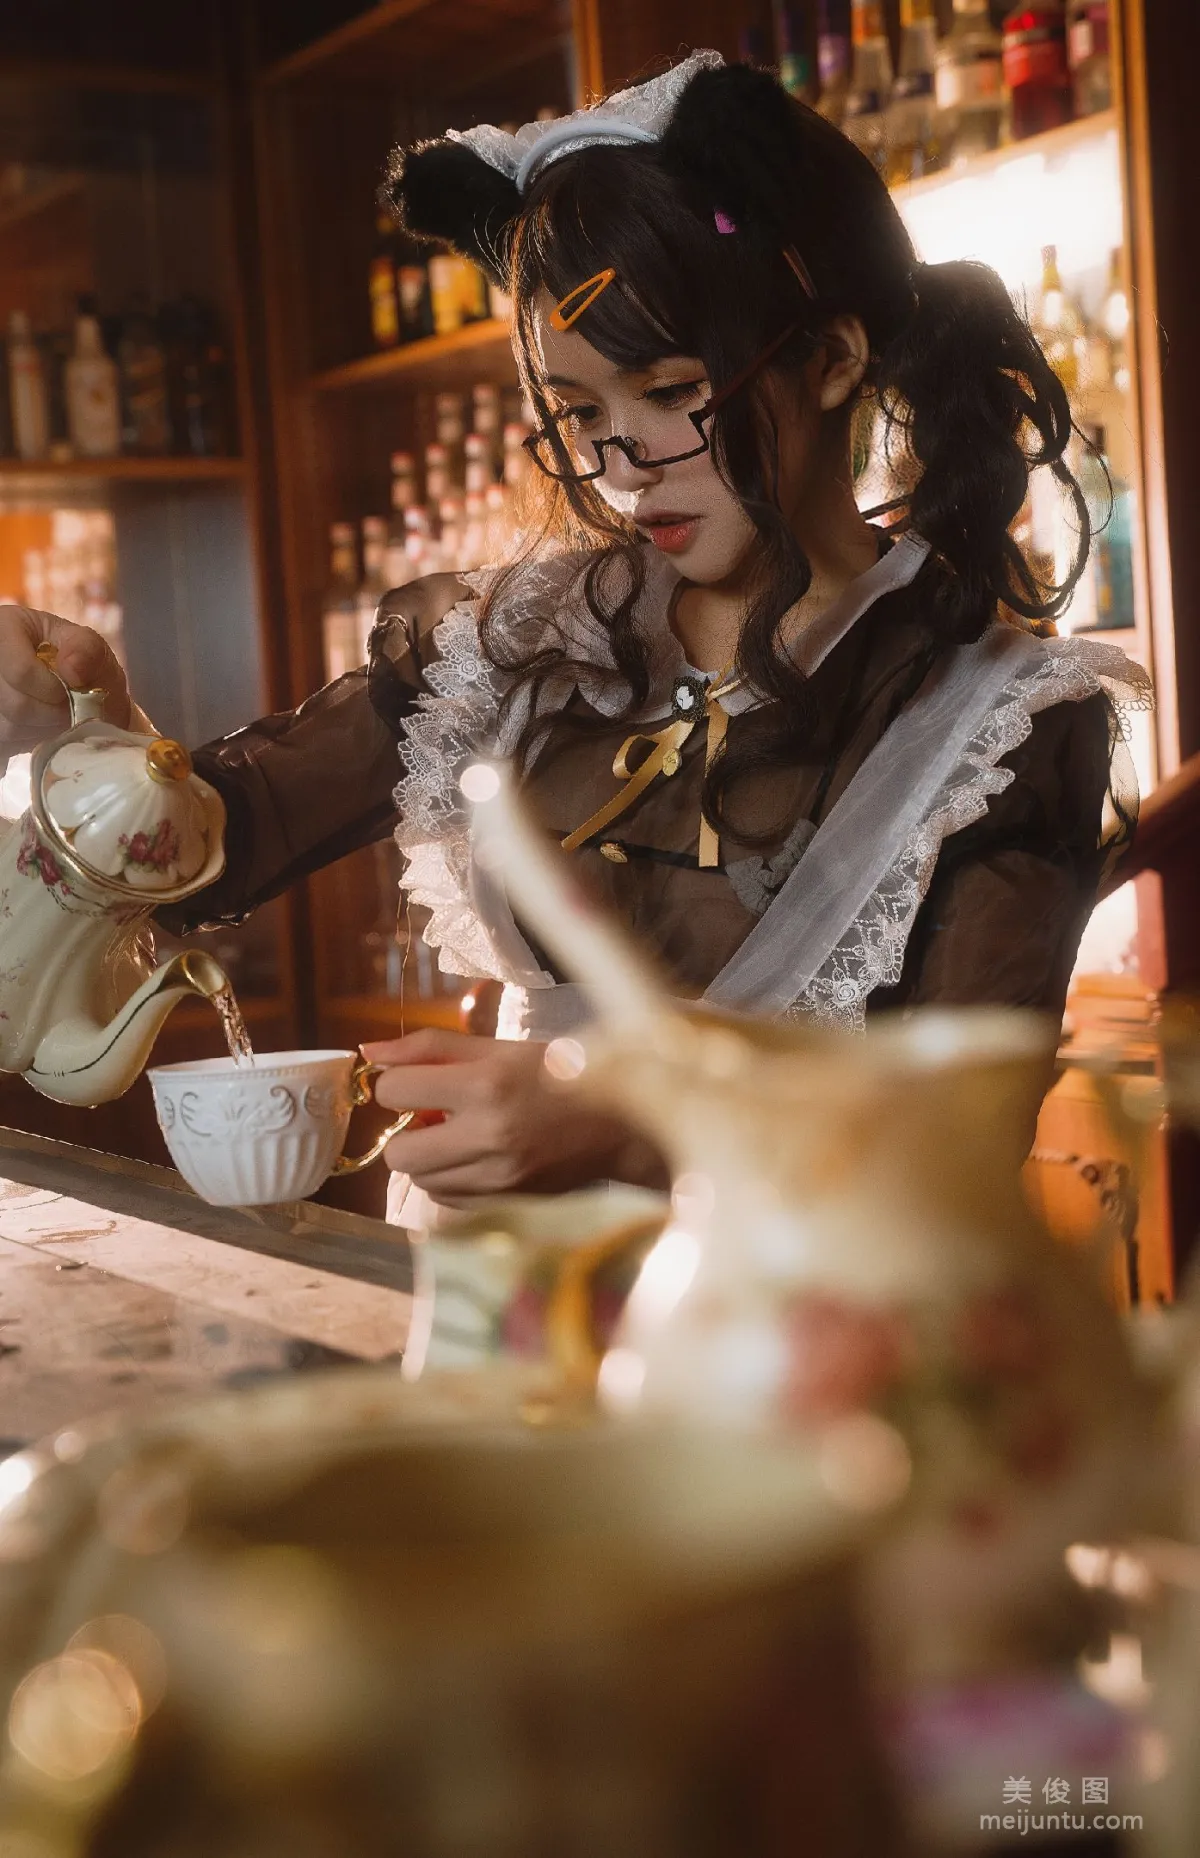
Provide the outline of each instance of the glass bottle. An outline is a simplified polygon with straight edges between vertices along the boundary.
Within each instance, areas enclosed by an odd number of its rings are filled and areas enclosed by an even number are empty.
[[[882,176],[887,167],[887,133],[886,108],[893,88],[893,69],[880,0],[852,0],[852,32],[853,62],[842,127],[844,133],[872,161]]]
[[[424,507],[429,535],[434,543],[440,540],[439,513],[442,502],[451,492],[451,482],[448,453],[445,446],[435,441],[426,446],[424,459],[425,473],[425,500]]]
[[[1070,630],[1127,630],[1135,625],[1133,562],[1133,492],[1130,485],[1114,473],[1106,452],[1106,433],[1102,425],[1084,426],[1083,440],[1072,463],[1088,507],[1092,528],[1091,549],[1087,568],[1070,606],[1067,622]]]
[[[329,581],[322,608],[322,631],[326,679],[330,682],[357,668],[362,661],[358,654],[358,620],[354,526],[347,522],[335,522],[330,529],[331,564]]]
[[[817,112],[838,127],[842,126],[849,83],[851,52],[849,0],[819,0],[817,42],[817,58],[819,89]]]
[[[1073,119],[1074,107],[1067,55],[1065,0],[1030,0],[1013,8],[1005,18],[1003,30],[1003,69],[1011,100],[1011,132],[1015,141],[1059,126]]]
[[[486,441],[487,455],[493,480],[499,478],[502,458],[501,423],[501,402],[499,388],[489,381],[476,384],[472,391],[472,431]]]
[[[398,451],[392,454],[390,462],[391,475],[390,516],[388,530],[385,575],[389,587],[396,587],[404,584],[411,578],[407,546],[408,536],[407,517],[409,510],[417,507],[415,460],[410,452]]]
[[[119,397],[116,365],[105,351],[98,321],[94,316],[82,314],[76,320],[73,352],[66,365],[66,397],[71,440],[76,454],[81,457],[109,457],[118,453],[121,435]]]
[[[356,592],[357,626],[357,664],[366,664],[368,655],[367,647],[382,597],[388,590],[386,571],[388,547],[388,523],[384,517],[368,516],[361,523],[363,573]]]
[[[462,326],[462,298],[457,257],[450,253],[436,253],[428,259],[428,273],[433,333],[440,336],[453,333]]]
[[[395,346],[400,341],[400,319],[397,289],[396,230],[391,214],[382,210],[377,214],[375,246],[368,270],[368,286],[372,337],[377,348],[384,349]]]
[[[1112,106],[1111,68],[1109,38],[1109,0],[1070,0],[1068,19],[1068,59],[1071,75],[1076,115],[1084,116],[1105,111]]]
[[[445,451],[452,487],[460,490],[464,484],[464,470],[465,408],[463,394],[453,391],[442,391],[435,396],[435,427],[436,441]]]
[[[195,297],[188,297],[160,312],[160,327],[164,336],[168,375],[168,390],[175,449],[186,456],[205,457],[229,455],[235,450],[229,358],[212,309]]]
[[[22,460],[33,461],[45,459],[49,445],[49,429],[46,387],[41,354],[32,336],[28,314],[15,309],[10,315],[8,349],[8,359],[12,421],[15,451]]]
[[[148,309],[144,304],[135,303],[123,319],[118,347],[118,360],[123,402],[123,449],[133,455],[160,455],[169,451],[171,438],[165,352]]]
[[[890,186],[899,185],[935,171],[943,164],[935,92],[937,52],[937,31],[934,0],[901,0],[901,40],[898,72],[886,113],[887,173]]]
[[[1097,321],[1108,346],[1108,374],[1113,388],[1121,395],[1129,394],[1130,386],[1129,334],[1131,319],[1130,304],[1124,281],[1123,252],[1117,247],[1111,254],[1108,283]]]
[[[954,0],[952,23],[937,60],[936,93],[940,119],[940,135],[945,158],[949,163],[961,162],[998,147],[1004,135],[1007,106],[1003,78],[1000,34],[992,26],[987,0]]]
[[[434,333],[428,262],[416,243],[408,243],[402,249],[396,272],[397,297],[401,341],[422,340]]]
[[[74,332],[68,326],[58,326],[43,333],[36,340],[42,356],[43,377],[46,391],[48,430],[47,457],[54,462],[68,462],[74,455],[68,399],[67,376],[68,365],[74,352]]]
[[[776,66],[782,87],[791,95],[810,106],[814,102],[815,90],[805,17],[800,9],[781,0],[776,0],[772,10],[775,42]]]
[[[1050,245],[1043,248],[1043,274],[1040,296],[1033,326],[1048,361],[1069,394],[1074,397],[1079,387],[1085,339],[1083,319],[1073,299],[1064,288],[1059,271],[1056,246]]]

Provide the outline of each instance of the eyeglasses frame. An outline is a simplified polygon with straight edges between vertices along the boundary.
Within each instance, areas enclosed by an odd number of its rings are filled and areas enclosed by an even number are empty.
[[[541,441],[550,439],[555,428],[547,425],[521,441],[539,470],[554,482],[581,483],[594,481],[606,473],[605,448],[612,446],[620,450],[634,469],[657,469],[701,455],[711,447],[711,437],[703,428],[737,392],[746,386],[759,370],[803,328],[805,319],[800,317],[792,322],[699,409],[687,414],[700,439],[700,444],[689,450],[663,459],[646,459],[637,455],[638,440],[630,437],[617,435],[590,441],[598,456],[598,469],[585,473],[559,473],[549,470],[538,456],[536,448]]]

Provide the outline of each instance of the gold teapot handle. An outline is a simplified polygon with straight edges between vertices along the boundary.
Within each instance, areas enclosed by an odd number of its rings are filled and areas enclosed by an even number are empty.
[[[35,655],[60,683],[67,696],[72,729],[83,722],[101,719],[108,692],[101,688],[80,689],[70,686],[57,670],[58,647],[51,641],[45,639],[36,649]]]
[[[342,1177],[355,1174],[378,1160],[393,1137],[408,1127],[417,1112],[411,1109],[401,1113],[399,1117],[379,1135],[368,1151],[359,1157],[341,1156],[336,1160],[331,1171],[331,1177]],[[372,1100],[371,1080],[388,1066],[359,1059],[355,1064],[351,1081],[351,1107],[361,1107]]]
[[[568,1390],[589,1396],[594,1393],[602,1357],[593,1340],[591,1325],[591,1295],[594,1278],[604,1266],[659,1238],[666,1222],[666,1213],[656,1213],[627,1221],[590,1242],[567,1251],[549,1296],[545,1317],[546,1336],[551,1355]]]

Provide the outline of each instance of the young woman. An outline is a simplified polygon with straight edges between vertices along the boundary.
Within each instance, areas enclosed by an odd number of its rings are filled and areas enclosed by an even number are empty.
[[[409,230],[466,251],[513,292],[517,357],[540,424],[529,446],[545,501],[518,560],[481,576],[434,576],[385,599],[367,665],[288,713],[256,723],[196,755],[229,807],[227,874],[169,925],[236,920],[298,877],[397,827],[409,897],[433,911],[428,936],[449,971],[506,982],[499,1042],[425,1032],[367,1049],[387,1062],[379,1101],[440,1112],[395,1139],[388,1160],[440,1201],[509,1188],[560,1188],[597,1178],[656,1179],[658,1164],[624,1129],[542,1092],[541,1044],[581,1019],[586,1004],[521,933],[499,883],[476,867],[457,776],[481,752],[513,761],[532,807],[579,877],[655,955],[681,994],[749,1010],[861,1024],[867,1011],[936,1001],[1025,1004],[1060,1016],[1075,952],[1106,859],[1129,833],[1131,792],[1110,776],[1122,745],[1110,693],[1144,701],[1144,677],[1109,646],[1041,636],[1065,603],[1088,554],[1087,510],[1063,459],[1071,428],[1067,397],[996,275],[978,264],[919,265],[888,192],[853,145],[764,74],[701,51],[661,77],[556,123],[458,133],[394,157],[389,196]],[[59,727],[52,684],[32,653],[49,630],[69,676],[107,682],[118,722],[129,699],[99,641],[46,616],[11,611],[0,634],[0,693],[12,745]],[[1044,586],[1010,534],[1035,467],[1051,471],[1078,517],[1079,558],[1063,586]],[[883,430],[901,497],[882,528],[859,512],[851,463],[869,414]]]

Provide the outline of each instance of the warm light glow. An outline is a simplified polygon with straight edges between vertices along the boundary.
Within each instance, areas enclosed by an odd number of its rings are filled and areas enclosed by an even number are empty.
[[[500,792],[500,778],[496,769],[485,763],[474,763],[467,767],[460,779],[460,790],[469,803],[476,805],[485,803],[495,798]]]
[[[33,1462],[24,1453],[9,1457],[0,1463],[0,1513],[23,1496],[33,1482],[35,1472]]]
[[[476,1005],[476,997],[474,993],[469,992],[460,997],[460,1009],[464,1014],[468,1014],[473,1011]]]
[[[69,1651],[32,1669],[18,1687],[9,1710],[8,1726],[10,1743],[31,1768],[51,1782],[74,1783],[95,1776],[123,1752],[136,1735],[143,1715],[140,1693],[132,1673],[118,1659],[97,1650]]]
[[[598,1397],[601,1407],[619,1418],[635,1411],[640,1401],[645,1379],[645,1363],[634,1350],[617,1347],[609,1350],[602,1359],[598,1375]]]
[[[830,1496],[850,1510],[869,1513],[891,1507],[904,1495],[911,1480],[912,1466],[909,1451],[901,1434],[885,1421],[870,1413],[858,1413],[830,1425],[821,1436],[818,1454],[819,1475]]]
[[[1043,246],[1056,245],[1061,274],[1068,279],[1082,272],[1106,273],[1111,252],[1124,244],[1121,171],[1117,130],[1107,121],[1094,132],[1047,151],[1024,152],[1018,143],[1007,156],[976,169],[957,170],[897,191],[896,201],[921,258],[931,264],[969,257],[993,266],[1013,294],[1034,300],[1041,280]]]
[[[681,1226],[668,1225],[646,1258],[630,1296],[627,1308],[630,1322],[635,1328],[660,1326],[672,1315],[693,1281],[700,1261],[700,1244],[693,1235]]]
[[[560,1037],[549,1041],[543,1057],[544,1067],[551,1076],[560,1081],[571,1081],[580,1075],[586,1067],[586,1054],[583,1047],[577,1040],[567,1037]]]
[[[1113,1632],[1110,1638],[1107,1657],[1098,1661],[1081,1657],[1078,1667],[1083,1684],[1095,1695],[1119,1708],[1134,1710],[1143,1706],[1151,1695],[1150,1687],[1143,1675],[1142,1642],[1135,1634]]]

